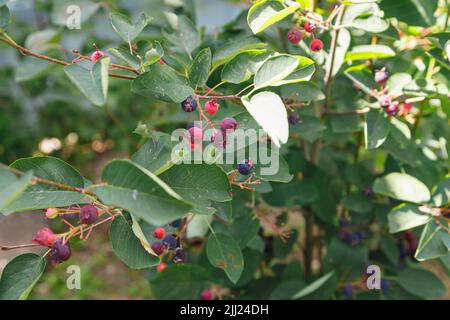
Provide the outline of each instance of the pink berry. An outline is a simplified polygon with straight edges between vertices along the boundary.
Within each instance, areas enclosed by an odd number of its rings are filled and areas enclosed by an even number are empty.
[[[58,209],[56,208],[46,208],[48,209],[44,210],[45,215],[47,219],[55,219],[58,215]]]
[[[390,97],[387,95],[383,95],[379,97],[379,103],[382,108],[386,108],[390,106],[392,103],[391,97]]]
[[[321,51],[323,48],[323,43],[322,41],[318,39],[315,39],[311,41],[310,45],[310,49],[315,52]]]
[[[39,244],[43,246],[51,247],[54,244],[58,237],[57,235],[53,233],[53,231],[48,228],[41,228],[36,234],[32,241]]]
[[[167,264],[165,263],[160,263],[157,267],[156,269],[158,273],[162,272],[167,266]]]
[[[212,300],[213,296],[211,291],[209,290],[203,290],[201,293],[201,299],[204,300]]]
[[[389,75],[385,68],[378,70],[376,70],[374,78],[375,80],[378,84],[382,84],[386,82],[388,79]]]
[[[384,109],[387,114],[391,116],[395,116],[398,113],[399,109],[398,104],[394,103],[393,103]]]
[[[155,238],[160,239],[164,238],[165,234],[165,230],[166,229],[160,227],[156,228],[154,232],[154,236]]]
[[[298,44],[304,37],[304,33],[299,30],[295,28],[294,28],[290,30],[287,35],[288,40],[293,44]]]
[[[191,144],[196,145],[202,142],[203,138],[203,129],[198,127],[192,127],[188,130],[187,137]]]
[[[304,25],[304,27],[305,31],[309,33],[313,33],[315,32],[317,27],[315,23],[311,21],[307,21]]]
[[[91,61],[95,63],[96,62],[105,56],[105,55],[102,51],[98,50],[99,51],[95,51],[91,56]]]
[[[219,104],[217,103],[217,99],[213,99],[209,101],[205,104],[205,111],[209,114],[213,115],[217,112],[219,108]]]
[[[409,114],[410,110],[411,110],[413,105],[410,103],[405,103],[401,105],[400,112],[402,115],[406,115]]]

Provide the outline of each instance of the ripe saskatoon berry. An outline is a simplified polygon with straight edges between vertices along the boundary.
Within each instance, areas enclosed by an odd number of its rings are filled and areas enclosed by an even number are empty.
[[[300,118],[298,114],[294,112],[290,113],[288,117],[288,121],[291,125],[295,125],[299,123]]]
[[[174,262],[177,263],[185,263],[186,261],[186,254],[185,250],[181,248],[177,248],[175,252]]]
[[[203,290],[201,293],[201,299],[204,300],[212,300],[213,296],[211,291],[209,290]]]
[[[390,116],[394,116],[398,113],[399,109],[398,104],[394,103],[392,103],[392,104],[384,109],[386,113]]]
[[[313,33],[315,32],[317,27],[315,23],[311,21],[307,21],[304,25],[304,27],[305,31],[309,33]]]
[[[47,219],[55,219],[58,215],[58,209],[56,208],[46,208],[48,209],[44,210],[45,215]]]
[[[350,284],[344,284],[343,288],[343,292],[346,298],[349,299],[353,296],[354,291],[352,285]]]
[[[39,244],[43,246],[51,247],[55,242],[57,239],[57,235],[53,233],[53,231],[48,228],[41,228],[36,234],[32,241]]]
[[[378,70],[376,70],[374,78],[375,82],[379,83],[377,84],[382,84],[386,82],[389,76],[389,75],[385,68]]]
[[[383,292],[388,292],[390,289],[391,285],[389,281],[385,279],[381,279],[380,282],[380,286]]]
[[[160,227],[159,227],[154,230],[154,237],[158,239],[160,239],[164,238],[165,234],[165,229]]]
[[[323,48],[323,43],[322,41],[318,39],[313,39],[310,44],[310,48],[313,52],[317,52],[322,50]]]
[[[93,205],[89,204],[82,207],[80,211],[80,221],[84,224],[91,224],[95,222],[97,220],[98,216],[98,209]]]
[[[288,32],[287,37],[290,43],[291,42],[293,44],[298,44],[304,37],[304,33],[299,30],[295,28],[293,28]]]
[[[162,251],[163,251],[163,247],[162,243],[156,242],[151,245],[151,249],[155,252],[154,253],[158,255],[158,256],[161,255]]]
[[[157,269],[156,269],[158,273],[162,272],[167,266],[167,264],[165,263],[160,263],[157,267]]]
[[[178,243],[177,239],[173,236],[171,235],[167,235],[162,241],[163,249],[168,250],[172,250],[176,248]]]
[[[205,111],[209,114],[213,115],[217,112],[219,108],[219,104],[217,103],[217,99],[213,99],[209,101],[205,104]]]
[[[244,160],[238,164],[238,170],[240,174],[244,175],[248,175],[252,172],[254,168],[254,164],[249,160]]]
[[[62,239],[59,239],[53,243],[51,252],[49,254],[53,262],[58,263],[60,263],[69,259],[71,255],[70,247],[66,244],[63,244]]]
[[[186,112],[192,112],[196,110],[197,106],[197,101],[191,96],[190,96],[184,100],[181,104],[182,109]]]
[[[386,95],[381,95],[383,96],[380,96],[378,100],[380,105],[382,108],[386,108],[390,106],[392,103],[392,101],[390,97]]]
[[[221,129],[223,133],[225,133],[229,131],[234,131],[236,130],[238,125],[236,120],[233,118],[230,117],[223,119],[221,123]]]
[[[183,223],[182,219],[179,219],[175,220],[169,223],[170,226],[174,228],[178,228],[181,227],[182,223]]]

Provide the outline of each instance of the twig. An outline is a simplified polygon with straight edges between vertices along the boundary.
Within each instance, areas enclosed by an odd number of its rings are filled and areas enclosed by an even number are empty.
[[[39,244],[33,243],[31,244],[16,245],[10,246],[0,245],[0,251],[5,251],[19,249],[33,247],[40,246]]]

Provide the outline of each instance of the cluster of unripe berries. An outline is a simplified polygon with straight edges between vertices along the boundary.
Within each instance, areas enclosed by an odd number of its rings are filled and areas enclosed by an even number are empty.
[[[309,46],[312,51],[315,52],[321,51],[323,48],[323,43],[320,39],[315,39],[314,34],[317,29],[317,25],[313,21],[307,20],[303,25],[303,32],[301,29],[297,28],[293,28],[288,32],[287,37],[289,41],[293,44],[297,44],[305,38],[305,33],[310,33],[313,38]]]
[[[380,96],[379,95],[378,100],[379,104],[389,116],[395,116],[399,113],[400,109],[398,102],[393,102],[391,96],[384,94]],[[387,72],[386,67],[375,71],[374,79],[376,83],[382,86],[386,83],[389,77],[389,73]],[[408,103],[404,103],[401,108],[402,114],[407,114],[413,105]]]
[[[155,242],[151,245],[151,249],[159,256],[169,252],[174,252],[173,262],[178,263],[185,263],[187,258],[186,252],[181,246],[179,240],[173,234],[166,235],[166,231],[163,227],[159,227],[154,230],[153,235],[156,239],[160,239],[162,242]],[[169,225],[174,228],[179,228],[182,226],[183,222],[180,218],[170,223]],[[167,266],[167,264],[162,262],[157,267],[157,272],[162,272]]]
[[[342,218],[339,220],[339,224],[340,228],[338,232],[338,236],[340,240],[346,243],[351,246],[355,246],[359,244],[364,240],[365,236],[365,234],[361,231],[351,231],[349,227],[349,223],[347,219],[346,218]]]

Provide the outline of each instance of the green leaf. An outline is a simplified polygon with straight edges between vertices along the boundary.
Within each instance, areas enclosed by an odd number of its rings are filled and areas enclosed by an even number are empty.
[[[387,236],[382,236],[381,240],[380,241],[381,249],[392,264],[396,265],[398,264],[400,255],[397,241],[391,237]]]
[[[450,203],[450,176],[445,179],[440,181],[433,191],[432,198],[433,202],[437,207],[441,207],[446,205]]]
[[[351,211],[363,214],[366,214],[372,211],[373,207],[373,203],[364,195],[360,192],[350,192],[343,200],[343,206],[347,209]]]
[[[390,127],[387,115],[383,110],[377,110],[371,109],[366,115],[366,119],[364,127],[365,145],[366,149],[375,149],[380,147],[385,141],[389,133]]]
[[[281,87],[281,96],[286,97],[295,96],[296,101],[300,102],[317,101],[325,99],[325,95],[318,86],[318,85],[312,82],[308,82],[304,81],[306,82],[302,82],[294,84],[286,84]]]
[[[112,48],[108,50],[113,56],[135,69],[139,69],[150,65],[159,61],[162,56],[164,55],[164,51],[161,45],[158,41],[152,42],[144,40],[142,41],[138,41],[136,45],[137,47],[137,52],[131,54],[129,44],[122,44],[116,48]]]
[[[348,77],[352,81],[365,93],[369,95],[373,95],[372,88],[375,88],[377,85],[374,79],[373,73],[366,65],[362,64],[348,68],[344,71],[344,75]]]
[[[10,22],[10,13],[9,9],[6,5],[2,5],[1,7],[0,5],[0,33],[7,28]]]
[[[383,0],[380,4],[382,10],[383,10],[387,17],[394,17],[400,21],[404,22],[411,26],[415,26],[428,27],[434,25],[436,21],[435,20],[434,13],[436,9],[438,1],[436,0],[419,1],[413,0],[398,0],[394,1],[388,0]]]
[[[35,254],[28,253],[16,257],[8,263],[3,271],[0,281],[0,300],[25,300],[42,275],[46,264],[43,258]]]
[[[281,143],[286,143],[289,136],[289,126],[287,118],[287,114],[285,106],[281,98],[277,94],[270,92],[260,92],[248,100],[248,96],[241,99],[246,109],[269,136],[274,144],[279,147]]]
[[[254,34],[258,33],[290,15],[300,8],[300,4],[295,2],[290,1],[287,6],[283,4],[283,1],[277,0],[260,0],[255,3],[249,10],[247,18],[247,22]]]
[[[261,48],[266,45],[257,38],[253,37],[248,37],[244,38],[231,39],[227,42],[221,45],[214,51],[212,65],[212,69],[214,70],[218,67],[228,62],[241,53],[249,50]]]
[[[444,83],[431,80],[427,79],[420,78],[412,81],[404,86],[403,91],[405,94],[417,96],[430,98],[435,97],[443,97],[441,96],[447,97],[450,92],[448,88]]]
[[[102,174],[102,180],[108,185],[92,188],[92,191],[96,193],[103,203],[123,208],[127,210],[133,215],[140,218],[149,223],[158,226],[166,224],[187,214],[193,205],[185,201],[165,183],[154,174],[139,165],[127,160],[115,160],[108,163],[104,168]]]
[[[72,64],[65,67],[64,70],[67,75],[75,85],[90,101],[96,105],[101,106],[107,103],[108,84],[109,80],[108,71],[110,62],[110,58],[103,58],[94,64],[91,70],[87,70],[79,64]]]
[[[433,299],[441,297],[445,293],[446,289],[444,285],[438,277],[431,272],[426,270],[415,268],[409,268],[402,271],[398,274],[397,280],[397,284],[410,293],[418,297],[426,299]]]
[[[191,65],[189,71],[189,77],[190,83],[192,87],[204,87],[207,81],[209,76],[209,72],[211,68],[211,63],[212,57],[210,48],[206,48],[201,51],[197,55]]]
[[[300,123],[299,123],[291,129],[291,132],[299,134],[302,138],[311,143],[317,140],[327,128],[322,122],[319,118],[312,116],[303,116]]]
[[[21,196],[26,189],[30,183],[32,178],[32,171],[28,172],[19,178],[16,177],[16,175],[7,170],[0,167],[0,211],[6,207],[7,207]]]
[[[148,49],[145,53],[145,57],[143,65],[145,67],[149,66],[159,61],[164,55],[164,50],[160,42],[156,41],[155,40],[153,47]]]
[[[200,46],[201,42],[201,37],[194,24],[190,19],[185,16],[178,16],[176,30],[176,32],[172,34],[168,34],[163,31],[163,35],[174,45],[190,55],[194,50]]]
[[[416,178],[410,175],[402,173],[391,173],[376,180],[373,187],[375,193],[381,194],[401,201],[405,201],[415,203],[422,203],[430,201],[430,193],[428,189],[425,184],[424,184]]]
[[[262,64],[256,72],[254,80],[255,90],[270,86],[275,86],[302,81],[309,81],[314,71],[314,61],[308,58],[300,56],[294,56],[285,54],[281,54],[269,58]]]
[[[150,66],[149,70],[135,79],[132,83],[132,91],[137,94],[148,97],[169,102],[175,102],[179,103],[186,99],[189,96],[193,95],[194,91],[189,85],[187,79],[179,76],[176,73],[173,69],[165,65],[154,64]]]
[[[223,270],[231,281],[236,284],[242,274],[244,267],[244,262],[242,252],[239,246],[233,238],[225,234],[217,233],[218,234],[212,233],[209,237],[206,246],[206,252],[209,260],[212,265]]]
[[[429,221],[425,226],[422,231],[418,246],[414,256],[417,260],[422,261],[436,258],[444,256],[449,253],[449,247],[446,245],[445,240],[450,238],[450,236],[443,226],[438,224],[434,221]]]
[[[426,224],[431,218],[431,216],[421,211],[416,205],[408,204],[401,204],[390,211],[388,215],[389,233],[395,233],[414,228],[421,225]]]
[[[16,82],[23,82],[40,78],[46,75],[49,71],[56,66],[50,62],[45,60],[41,60],[34,57],[25,57],[14,69],[14,78]]]
[[[384,45],[360,45],[352,48],[352,50],[345,55],[345,60],[348,61],[361,60],[378,59],[387,58],[395,56],[395,52],[389,47]]]
[[[197,265],[189,265],[173,264],[175,265],[170,265],[162,272],[158,274],[156,278],[151,283],[152,293],[154,294],[156,299],[199,299],[202,290],[207,288],[209,279],[207,270]]]
[[[211,201],[223,202],[232,200],[230,195],[231,189],[226,173],[219,167],[215,165],[197,164],[178,164],[160,175],[161,179],[170,186],[185,199],[196,204],[196,210],[200,213],[208,214],[211,210]]]
[[[126,220],[124,217],[120,216],[115,218],[111,225],[109,232],[109,235],[113,251],[126,265],[133,269],[142,269],[151,267],[159,264],[160,260],[157,256],[151,254],[145,249],[140,240],[134,233],[131,225]]]
[[[352,5],[346,7],[346,10],[343,19],[342,24],[346,25],[350,25],[354,28],[360,29],[369,32],[375,33],[379,33],[385,31],[389,27],[389,23],[383,19],[383,13],[380,9],[376,3],[361,3]]]
[[[396,73],[392,75],[391,75],[388,80],[386,84],[386,87],[390,96],[399,96],[403,94],[403,89],[406,85],[412,81],[412,76],[408,73]]]
[[[126,16],[120,13],[115,12],[110,14],[110,18],[111,22],[113,28],[117,33],[124,41],[128,43],[135,39],[141,33],[151,20],[145,13],[141,13],[137,21],[134,23]]]
[[[324,285],[333,275],[335,271],[332,271],[316,280],[292,296],[292,299],[299,299],[304,297],[314,292]]]
[[[38,184],[30,186],[23,192],[19,198],[2,210],[5,215],[20,211],[43,209],[50,207],[63,207],[79,203],[88,201],[82,193],[64,190],[43,184]],[[11,164],[12,168],[17,169],[23,172],[33,171],[34,176],[47,180],[61,184],[77,188],[84,188],[84,180],[78,171],[60,159],[48,157],[33,157],[20,159]]]
[[[259,50],[255,49],[244,52],[238,55],[230,61],[223,67],[221,75],[222,81],[237,84],[244,82],[250,79],[252,75],[254,75],[259,67],[272,53],[265,50]]]

